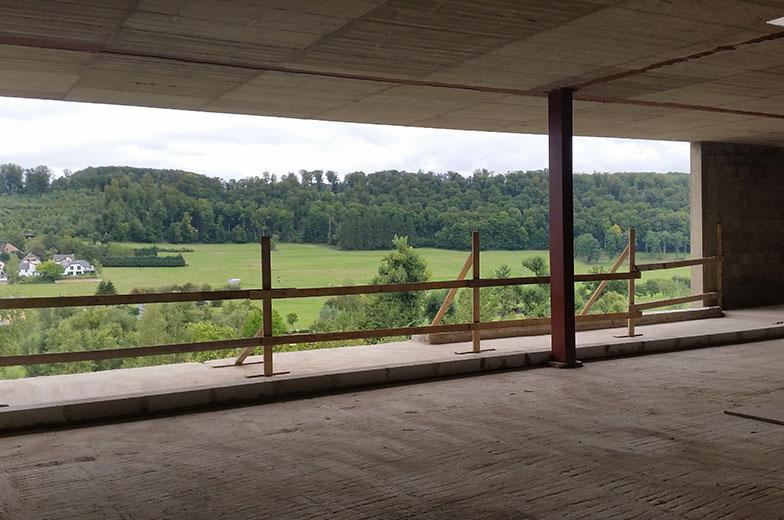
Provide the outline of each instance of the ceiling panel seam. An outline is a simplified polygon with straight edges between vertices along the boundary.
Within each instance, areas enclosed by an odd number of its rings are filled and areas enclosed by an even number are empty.
[[[141,0],[133,0],[131,4],[127,9],[127,12],[123,18],[118,21],[111,34],[107,38],[100,51],[97,52],[94,58],[85,65],[79,78],[71,84],[64,96],[67,99],[74,89],[79,83],[83,75],[90,72],[94,67],[101,54],[107,50],[109,46],[116,37],[118,33],[125,25],[129,19],[137,10]]]
[[[617,73],[576,84],[572,87],[577,90],[626,78],[650,72],[671,66],[712,56],[723,53],[736,51],[743,47],[777,40],[784,39],[784,31],[775,33],[730,44],[721,45],[708,50],[690,54],[685,56],[670,59],[651,64],[647,66]]]

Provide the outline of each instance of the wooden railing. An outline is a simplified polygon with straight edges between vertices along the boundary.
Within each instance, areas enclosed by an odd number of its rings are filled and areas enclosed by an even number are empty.
[[[549,284],[549,276],[480,279],[480,236],[474,231],[472,238],[472,250],[470,259],[471,279],[407,283],[308,288],[271,288],[271,249],[269,237],[262,237],[261,244],[262,289],[108,295],[16,298],[0,298],[0,310],[54,308],[232,300],[262,301],[262,327],[255,336],[246,338],[97,350],[58,352],[5,356],[0,356],[0,366],[29,365],[189,353],[234,348],[244,349],[235,363],[240,365],[255,348],[263,347],[263,376],[274,376],[273,351],[275,346],[282,345],[363,339],[431,333],[467,331],[472,333],[472,352],[480,352],[480,330],[524,326],[535,326],[549,323],[549,318],[524,319],[484,322],[480,319],[480,289],[486,287]],[[284,299],[450,289],[450,294],[461,288],[472,289],[472,319],[470,323],[448,324],[434,323],[430,325],[316,333],[300,333],[273,335],[271,326],[273,300]],[[643,264],[627,272],[575,274],[575,282],[606,282],[612,280],[628,280],[631,289],[643,270],[673,267],[673,262],[661,264]],[[583,314],[576,317],[578,322],[624,319],[633,320],[643,309],[680,303],[672,300],[635,305],[631,302],[628,312],[589,315]],[[681,265],[698,265],[714,260],[708,259],[681,261]],[[688,301],[715,296],[721,292],[687,297]],[[630,267],[634,267],[632,254],[630,258]]]
[[[630,256],[630,271],[643,272],[693,266],[703,266],[716,263],[716,277],[715,282],[716,290],[702,293],[647,302],[638,304],[634,303],[634,279],[629,279],[629,311],[631,315],[628,321],[628,336],[635,336],[635,318],[640,315],[643,310],[647,310],[700,301],[715,301],[720,309],[722,305],[723,277],[723,251],[721,226],[719,223],[716,227],[716,252],[715,256],[665,262],[640,264],[634,264],[634,255]]]
[[[716,233],[716,256],[652,263],[636,264],[636,232],[633,227],[629,231],[627,244],[610,269],[609,273],[614,273],[628,256],[628,271],[640,274],[647,271],[663,270],[684,267],[716,264],[716,290],[709,292],[646,302],[637,304],[635,290],[636,281],[640,276],[628,278],[628,313],[627,324],[629,337],[636,336],[635,321],[642,315],[641,311],[698,301],[706,301],[715,300],[720,309],[722,304],[722,283],[723,255],[721,226],[717,224]],[[605,289],[607,282],[603,281],[597,288],[581,311],[579,316],[586,315]]]

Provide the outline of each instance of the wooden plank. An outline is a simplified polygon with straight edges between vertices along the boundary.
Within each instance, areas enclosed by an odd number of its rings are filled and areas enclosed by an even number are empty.
[[[633,305],[633,309],[639,311],[690,302],[717,298],[720,294],[717,292],[708,292],[699,294],[667,299],[648,302]]]
[[[529,318],[506,320],[487,322],[483,322],[475,326],[480,330],[489,330],[516,327],[534,327],[538,326],[549,325],[551,320],[548,316],[547,318]]]
[[[233,365],[242,365],[248,357],[252,354],[256,347],[257,346],[249,347],[244,348],[235,360]],[[263,333],[263,327],[261,327],[256,333],[254,337],[258,338],[262,337]]]
[[[545,276],[546,277],[516,277],[499,279],[499,278],[490,279],[468,280],[468,287],[495,287],[523,285],[549,284],[550,278]]]
[[[600,314],[580,315],[576,316],[576,320],[578,323],[582,323],[602,321],[609,321],[615,319],[628,319],[632,317],[637,317],[640,313],[637,311],[629,311],[625,312],[611,313]]]
[[[548,284],[550,277],[516,277],[473,280],[457,280],[395,284],[346,286],[338,287],[264,289],[207,291],[177,293],[157,293],[90,296],[39,297],[29,298],[0,298],[0,309],[23,309],[98,306],[153,303],[169,303],[242,299],[261,300],[265,298],[278,299],[300,298],[357,294],[369,294],[428,290],[452,288],[495,287],[521,285]],[[640,273],[617,273],[575,274],[575,281],[627,280],[640,277]]]
[[[480,332],[476,326],[481,320],[480,289],[477,285],[472,288],[472,319],[474,326],[472,329],[472,349],[474,353],[480,353]],[[480,278],[480,236],[478,231],[473,231],[472,236],[472,279],[477,282]]]
[[[175,293],[156,293],[134,294],[78,296],[41,297],[21,298],[0,298],[0,309],[26,309],[99,306],[158,303],[170,303],[245,299],[251,299],[252,290],[222,290],[218,291],[202,291]]]
[[[600,273],[582,274],[575,274],[575,282],[597,281],[608,280],[628,280],[641,278],[641,273],[635,271],[633,272]]]
[[[538,326],[549,325],[551,320],[548,316],[547,318],[529,318],[488,322],[481,323],[476,326],[479,330],[494,329],[516,327],[534,327]],[[626,319],[630,316],[639,314],[625,312],[618,313],[608,313],[588,315],[579,315],[575,316],[576,322],[581,323],[604,321],[610,321],[616,319]]]
[[[243,338],[237,339],[220,340],[192,343],[185,343],[138,347],[130,347],[114,349],[42,353],[38,354],[7,356],[0,356],[0,367],[21,365],[26,366],[40,364],[100,360],[175,354],[208,351],[239,347],[256,347],[261,345],[262,338]]]
[[[271,275],[271,240],[269,236],[263,236],[261,241],[262,257],[262,289],[267,290],[271,289],[272,278]],[[262,309],[263,329],[262,334],[263,338],[272,338],[272,298],[266,295],[262,300]],[[263,342],[263,372],[265,377],[270,377],[274,374],[273,367],[273,346]]]
[[[494,278],[475,280],[457,280],[403,283],[397,284],[362,285],[334,287],[302,288],[290,288],[270,289],[269,294],[274,299],[302,298],[360,294],[368,294],[460,288],[487,287],[546,284],[550,282],[550,276],[533,276],[531,277]],[[617,272],[615,273],[588,273],[575,275],[575,281],[581,282],[590,281],[615,280],[627,280],[631,278],[641,278],[640,273]],[[250,299],[260,299],[268,292],[261,290],[251,290]]]
[[[628,257],[629,261],[629,272],[633,272],[640,273],[640,272],[636,263],[636,232],[635,228],[630,228],[629,231],[628,245],[629,251]],[[631,277],[628,281],[628,308],[630,312],[634,309],[635,299],[635,279]],[[628,330],[628,336],[631,337],[635,336],[635,326],[634,317],[630,316],[627,320]]]
[[[443,332],[462,332],[525,326],[538,326],[550,324],[550,318],[528,318],[524,319],[488,322],[439,325],[431,325],[411,327],[391,328],[319,333],[289,334],[261,340],[265,343],[274,345],[311,343],[357,339],[361,339],[396,336],[405,336],[417,334],[425,334]],[[592,322],[627,318],[635,313],[621,312],[623,313],[613,313],[576,316],[577,322]]]
[[[457,293],[457,288],[450,288],[449,291],[431,324],[436,325],[440,323],[455,297]],[[458,275],[458,280],[464,280],[468,272],[472,265],[473,254],[470,253]]]
[[[594,292],[579,314],[582,315],[586,315],[601,295],[608,283],[608,280],[603,280]],[[608,273],[615,273],[629,253],[629,245],[627,245],[611,267]]]
[[[273,289],[268,292],[273,299],[285,299],[364,294],[371,294],[442,289],[471,287],[471,280],[451,280],[449,281],[415,282],[395,284],[361,285],[332,287],[302,288],[289,288]],[[262,290],[250,295],[255,299],[262,299],[267,292]]]
[[[322,333],[307,333],[276,336],[269,338],[261,338],[262,343],[266,343],[271,345],[294,344],[375,338],[397,336],[403,336],[441,332],[472,331],[472,323],[462,324],[432,325],[408,327],[346,331]]]
[[[672,261],[655,263],[637,264],[637,269],[640,271],[649,271],[691,266],[702,265],[719,262],[719,256],[713,256],[711,257],[706,257]]]

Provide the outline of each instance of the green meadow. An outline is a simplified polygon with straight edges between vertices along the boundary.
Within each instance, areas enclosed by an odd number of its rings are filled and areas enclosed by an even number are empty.
[[[176,268],[103,268],[102,279],[112,281],[120,293],[130,292],[133,288],[152,288],[190,283],[199,285],[208,284],[217,289],[224,287],[230,278],[240,278],[242,288],[255,288],[260,286],[260,252],[258,244],[195,244],[185,246],[195,251],[183,254],[188,266]],[[369,283],[375,275],[381,260],[388,251],[342,251],[321,245],[282,243],[272,253],[273,287],[314,287]],[[76,280],[47,284],[0,285],[0,297],[89,295],[95,292],[97,281]],[[433,280],[455,279],[469,252],[426,248],[416,249],[426,260],[431,270]],[[523,259],[535,256],[549,257],[547,251],[484,251],[481,256],[481,275],[489,278],[503,263],[510,267],[514,276],[531,275],[520,266]],[[275,301],[275,309],[284,316],[289,313],[296,313],[300,319],[295,326],[306,327],[318,317],[324,298],[311,298]],[[670,278],[676,275],[683,279],[690,278],[690,267],[665,271],[647,272],[644,279]],[[637,253],[637,263],[661,261],[663,256]],[[590,272],[591,265],[575,259],[575,271],[579,273]],[[614,259],[604,258],[597,263],[608,270]],[[674,255],[666,255],[666,259],[675,259]]]

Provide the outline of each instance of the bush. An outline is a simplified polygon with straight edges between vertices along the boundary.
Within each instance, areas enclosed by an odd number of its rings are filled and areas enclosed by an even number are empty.
[[[174,256],[124,256],[116,257],[114,256],[103,258],[103,267],[181,267],[187,265],[182,255],[179,254]]]
[[[40,274],[38,277],[42,282],[49,283],[53,283],[63,275],[64,270],[62,266],[52,261],[47,261],[42,263],[37,267],[36,272]]]
[[[180,248],[172,247],[160,247],[154,246],[153,249],[155,249],[159,252],[168,253],[190,253],[194,252],[194,249],[185,247],[178,247]]]
[[[101,281],[98,286],[95,293],[97,295],[116,295],[117,293],[116,287],[114,285],[111,281]]]
[[[583,260],[589,263],[597,261],[601,254],[601,250],[599,242],[590,234],[584,233],[577,237],[574,241],[574,256]]]
[[[133,250],[134,256],[141,257],[158,257],[158,250],[155,246],[147,248],[138,248]]]

